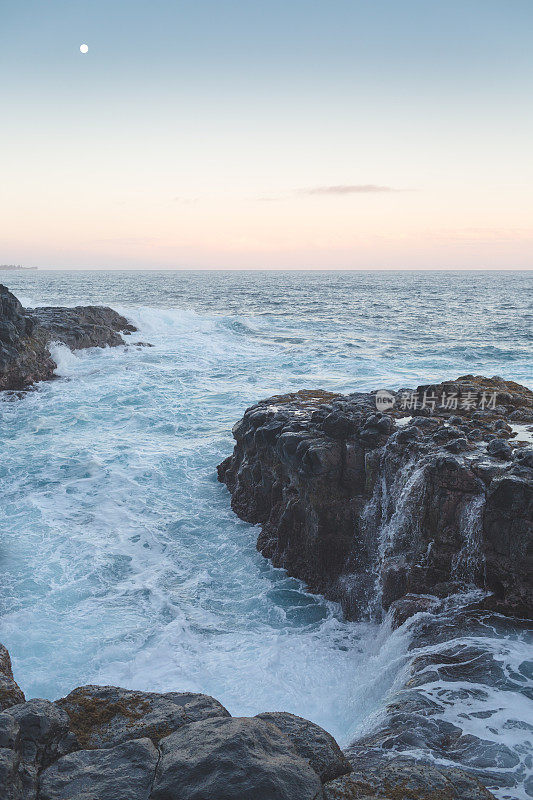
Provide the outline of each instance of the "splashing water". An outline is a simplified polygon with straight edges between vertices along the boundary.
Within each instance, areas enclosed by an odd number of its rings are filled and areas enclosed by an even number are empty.
[[[391,635],[387,625],[345,622],[337,606],[307,592],[301,583],[269,565],[254,549],[258,531],[234,517],[225,488],[216,481],[215,466],[232,451],[231,428],[247,406],[262,398],[307,387],[345,392],[420,384],[473,371],[527,382],[530,375],[528,328],[531,312],[526,276],[519,273],[480,275],[216,273],[31,273],[0,276],[26,305],[108,303],[140,327],[126,348],[72,352],[59,345],[53,349],[61,380],[46,383],[20,400],[0,399],[1,560],[0,603],[2,618],[1,637],[12,653],[16,676],[28,696],[57,697],[85,682],[109,683],[150,690],[194,690],[213,694],[235,714],[252,714],[266,710],[288,710],[320,723],[344,743],[368,727],[389,696],[399,688],[414,628],[405,625]],[[508,674],[519,675],[512,687],[490,689],[493,736],[507,737],[512,750],[527,749],[528,731],[512,722],[518,715],[515,687],[527,684],[525,643],[517,633],[494,631],[490,646]],[[408,531],[403,522],[412,494],[408,490],[401,504],[379,520],[383,553]],[[443,705],[443,713],[468,726],[487,726],[466,693],[463,700]],[[470,564],[469,531],[475,551],[475,508],[465,515],[465,567]],[[438,681],[425,691],[450,691]],[[514,790],[514,797],[527,798],[523,788]],[[136,347],[141,339],[155,347]]]

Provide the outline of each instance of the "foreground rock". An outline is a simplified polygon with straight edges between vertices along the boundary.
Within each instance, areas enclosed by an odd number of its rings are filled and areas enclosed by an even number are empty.
[[[335,800],[339,798],[384,798],[383,789],[395,800],[494,800],[476,780],[460,770],[434,767],[399,758],[391,758],[378,749],[364,748],[344,756],[334,739],[319,726],[291,714],[270,711],[253,718],[232,718],[221,704],[206,695],[187,693],[146,693],[111,687],[85,686],[56,702],[36,699],[11,705],[0,714],[0,800],[201,800]],[[0,661],[8,679],[12,680],[8,658]]]
[[[276,726],[258,719],[226,718],[193,723],[173,734],[161,742],[161,758],[156,774],[152,796],[153,800],[203,800],[210,797],[219,800],[317,800],[323,796],[320,779],[308,762],[297,754],[290,742]]]
[[[159,694],[133,691],[106,686],[85,686],[75,690],[56,704],[68,714],[71,726],[80,744],[86,748],[103,748],[133,739],[148,738],[156,742],[188,723],[204,720],[213,717],[227,717],[230,713],[217,701],[207,695],[188,693],[171,693]]]
[[[0,284],[0,390],[23,390],[38,381],[51,379],[56,365],[51,356],[49,346],[51,342],[62,342],[72,349],[91,347],[117,346],[125,343],[120,333],[130,333],[136,330],[125,318],[109,308],[94,306],[67,308],[54,307],[48,308],[24,309],[15,296],[4,286]]]
[[[533,552],[533,451],[527,441],[533,429],[533,392],[513,382],[468,375],[454,381],[391,394],[396,406],[384,413],[377,410],[375,394],[356,393],[345,397],[323,392],[306,392],[270,398],[250,408],[232,430],[236,441],[234,453],[219,466],[219,477],[231,492],[233,509],[242,519],[261,526],[257,548],[276,565],[307,582],[311,590],[341,602],[347,616],[375,615],[410,596],[412,604],[430,602],[471,586],[489,590],[502,611],[530,614],[533,608],[532,562]]]

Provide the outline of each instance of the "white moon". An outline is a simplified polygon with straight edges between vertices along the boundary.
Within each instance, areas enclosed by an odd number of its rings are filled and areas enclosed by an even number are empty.
[[[89,49],[87,44],[82,44],[80,47],[80,52],[85,54],[86,53],[87,53]]]

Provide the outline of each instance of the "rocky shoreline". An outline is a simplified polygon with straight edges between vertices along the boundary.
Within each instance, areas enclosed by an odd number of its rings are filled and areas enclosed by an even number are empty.
[[[56,702],[34,698],[26,702],[14,679],[7,650],[0,645],[0,796],[1,800],[209,800],[403,800],[493,800],[493,796],[473,777],[461,770],[417,763],[403,758],[389,758],[379,747],[360,747],[352,753],[344,754],[331,735],[313,723],[286,712],[267,712],[252,718],[235,718],[214,698],[200,694],[171,692],[163,694],[132,691],[115,687],[82,686]]]
[[[112,687],[83,686],[58,701],[25,698],[12,673],[9,653],[0,644],[0,800],[403,800],[491,800],[490,788],[513,787],[524,780],[528,760],[507,746],[472,734],[447,717],[446,709],[484,691],[521,691],[527,675],[520,664],[511,675],[485,642],[494,632],[515,637],[530,627],[533,593],[530,581],[533,532],[533,392],[513,382],[468,375],[451,382],[390,393],[395,404],[378,411],[375,392],[343,396],[318,390],[273,397],[249,408],[234,428],[235,452],[219,466],[218,475],[231,492],[233,509],[242,519],[261,526],[257,546],[264,555],[317,592],[341,603],[346,617],[380,619],[391,638],[407,631],[410,639],[399,683],[370,729],[343,752],[329,734],[314,723],[276,709],[250,718],[233,718],[216,699],[200,694],[173,692],[159,694]],[[0,389],[19,391],[55,376],[50,344],[59,341],[72,349],[121,345],[135,328],[112,309],[99,307],[25,309],[6,288],[0,285]],[[455,397],[446,408],[430,398]]]
[[[24,309],[16,297],[4,286],[0,284],[0,390],[18,391],[27,389],[37,382],[54,379],[54,371],[57,366],[52,357],[49,349],[52,342],[64,343],[72,350],[93,347],[119,346],[126,343],[120,333],[129,334],[137,330],[125,318],[110,308],[97,306],[88,306],[71,308],[51,307]]]

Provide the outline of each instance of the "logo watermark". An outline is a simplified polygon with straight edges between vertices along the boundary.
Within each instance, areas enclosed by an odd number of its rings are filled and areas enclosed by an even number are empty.
[[[460,392],[444,392],[437,394],[429,390],[424,391],[421,396],[419,392],[404,391],[396,395],[386,390],[378,390],[375,396],[376,408],[383,412],[395,408],[404,411],[429,410],[431,414],[438,410],[461,410],[465,411],[480,410],[496,409],[497,391],[489,392],[484,391],[480,393],[472,391]]]
[[[395,404],[396,399],[394,394],[386,390],[377,390],[375,397],[376,406],[378,410],[383,412],[393,408]]]

